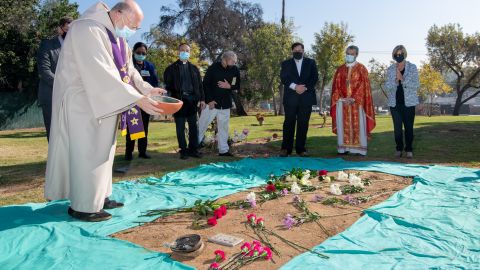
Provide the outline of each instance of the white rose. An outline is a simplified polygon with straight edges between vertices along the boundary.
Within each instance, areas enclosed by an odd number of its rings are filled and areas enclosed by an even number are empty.
[[[301,189],[296,182],[294,182],[291,187],[291,192],[296,195],[300,194],[301,193]]]
[[[247,194],[246,200],[250,202],[250,201],[254,201],[256,200],[256,196],[254,192],[249,192],[251,193]]]
[[[348,180],[349,176],[348,174],[342,171],[339,171],[338,174],[338,180]]]
[[[304,181],[308,181],[310,179],[310,175],[308,174],[304,175],[300,180],[300,182]]]
[[[309,180],[307,179],[309,178],[302,177],[301,181],[300,179],[300,184],[306,186],[311,186],[312,184],[313,183]]]
[[[362,187],[363,189],[364,185],[362,182],[361,178],[355,175],[351,174],[349,177],[349,181],[350,185],[352,185],[356,187]]]
[[[330,193],[332,193],[334,195],[342,195],[342,193],[338,184],[332,184],[330,187]]]

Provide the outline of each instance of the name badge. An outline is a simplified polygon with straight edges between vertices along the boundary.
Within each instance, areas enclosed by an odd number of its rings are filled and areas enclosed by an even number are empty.
[[[232,81],[232,85],[236,85],[236,77],[233,77]]]
[[[147,70],[141,70],[140,74],[141,74],[142,77],[149,77],[150,76],[150,72]]]

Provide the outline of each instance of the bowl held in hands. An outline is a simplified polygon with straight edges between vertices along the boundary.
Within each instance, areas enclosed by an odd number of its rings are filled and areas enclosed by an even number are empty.
[[[183,102],[180,100],[171,97],[165,96],[152,96],[151,98],[159,103],[156,107],[163,110],[163,114],[173,114],[177,112],[182,108]]]

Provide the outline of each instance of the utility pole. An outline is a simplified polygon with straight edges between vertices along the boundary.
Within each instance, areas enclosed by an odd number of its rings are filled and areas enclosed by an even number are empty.
[[[279,107],[279,111],[278,114],[281,115],[285,114],[284,113],[283,101],[284,91],[284,87],[280,81],[279,87],[280,101]],[[282,0],[282,15],[281,20],[282,34],[285,38],[285,32],[286,34],[285,27],[285,0]],[[283,44],[283,46],[287,46],[287,44]],[[274,101],[275,103],[275,100]]]

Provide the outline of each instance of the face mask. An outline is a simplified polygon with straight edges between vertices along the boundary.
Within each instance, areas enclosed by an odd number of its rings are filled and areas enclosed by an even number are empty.
[[[302,59],[303,55],[303,53],[301,52],[293,52],[293,57],[297,60],[298,60]]]
[[[124,29],[121,29],[116,26],[115,25],[115,30],[116,34],[118,37],[126,39],[130,37],[135,34],[136,31],[131,29],[127,26],[126,25],[122,28]],[[122,20],[124,20],[123,18],[122,16]]]
[[[399,54],[401,55],[395,55],[394,58],[397,63],[399,63],[403,62],[405,58],[404,54]]]
[[[190,58],[190,54],[189,52],[185,52],[183,51],[179,53],[179,59],[182,61],[186,61]]]
[[[345,57],[345,61],[348,63],[353,63],[355,60],[355,56],[351,55],[346,55]]]
[[[115,31],[117,36],[121,38],[127,39],[128,38],[135,34],[136,31],[134,30],[132,30],[126,26],[125,25],[123,29],[119,29],[118,27],[115,27]]]
[[[135,60],[141,62],[142,62],[146,59],[146,55],[136,54],[135,52],[134,56]]]

